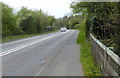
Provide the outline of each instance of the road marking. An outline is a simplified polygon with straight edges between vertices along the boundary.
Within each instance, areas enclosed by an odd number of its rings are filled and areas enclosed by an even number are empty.
[[[57,35],[50,36],[46,38],[41,39],[37,41],[33,42],[23,45],[19,46],[15,48],[10,49],[6,51],[0,53],[0,56],[4,56],[11,53],[15,52],[22,49],[32,45],[45,40],[52,38],[56,36],[61,35],[62,34],[55,34]]]
[[[36,73],[34,78],[37,78],[35,77],[40,76],[40,74],[48,65],[56,55],[58,52],[57,52],[51,56],[48,60],[47,62],[46,60],[46,64]]]
[[[34,78],[37,78],[35,77],[40,76],[40,74],[48,65],[57,54],[59,52],[57,52],[51,56],[43,67],[36,73]],[[70,33],[69,37],[71,35]],[[73,30],[72,33],[74,32]]]

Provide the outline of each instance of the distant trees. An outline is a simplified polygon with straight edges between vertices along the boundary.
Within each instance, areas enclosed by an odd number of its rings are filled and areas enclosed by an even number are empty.
[[[2,36],[4,37],[12,35],[26,34],[39,33],[47,31],[45,29],[46,26],[51,26],[51,28],[55,26],[52,25],[55,23],[56,19],[54,16],[48,16],[47,14],[43,13],[41,9],[39,10],[33,10],[35,11],[25,8],[27,7],[22,7],[21,10],[19,10],[16,14],[14,13],[12,8],[11,8],[7,5],[3,3],[0,3],[2,6]]]
[[[78,28],[77,25],[78,23],[79,25],[81,21],[80,16],[75,16],[77,15],[73,16],[73,15],[69,17],[69,28]]]
[[[63,27],[67,27],[68,29],[68,24],[69,18],[66,16],[62,17],[64,18],[58,18],[54,24],[56,26],[59,28]]]
[[[18,21],[19,25],[22,29],[24,33],[29,33],[27,34],[32,33],[37,33],[44,32],[45,31],[45,27],[49,25],[52,27],[53,24],[56,20],[54,16],[48,16],[48,15],[43,13],[41,10],[37,10],[33,11],[28,9],[24,7],[18,12],[18,19],[19,17]]]
[[[90,31],[92,33],[99,39],[107,46],[110,47],[114,47],[114,52],[120,56],[120,37],[119,39],[120,35],[120,24],[119,19],[120,21],[119,17],[120,19],[120,2],[74,2],[71,4],[71,8],[72,8],[74,13],[77,14],[82,14],[87,16],[86,21],[86,34],[88,38],[89,36]]]
[[[63,27],[67,27],[69,29],[77,28],[76,25],[80,23],[81,19],[80,19],[78,15],[78,17],[76,16],[70,15],[72,16],[65,16],[62,18],[57,19],[57,20],[54,25],[58,26],[58,28]]]

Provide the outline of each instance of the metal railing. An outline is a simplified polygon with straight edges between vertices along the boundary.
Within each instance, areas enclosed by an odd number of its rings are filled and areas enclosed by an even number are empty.
[[[117,55],[107,47],[103,44],[91,34],[90,33],[90,37],[92,45],[92,54],[93,54],[96,65],[100,68],[101,72],[104,76],[113,76],[118,78],[119,76],[120,78],[120,57]]]

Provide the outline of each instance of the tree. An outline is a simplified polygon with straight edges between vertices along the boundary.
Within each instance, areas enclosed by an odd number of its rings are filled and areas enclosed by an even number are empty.
[[[73,16],[69,17],[69,25],[68,23],[69,27],[70,28],[76,28],[76,25],[80,23],[80,16]]]
[[[2,27],[3,31],[2,36],[5,37],[12,35],[27,34],[39,33],[47,31],[45,29],[46,26],[51,26],[51,28],[56,20],[54,16],[48,16],[48,14],[44,14],[46,13],[42,12],[41,8],[40,10],[35,10],[27,9],[26,7],[22,7],[21,10],[18,11],[17,14],[14,13],[12,8],[11,8],[7,5],[3,3],[0,3],[1,6],[2,4],[2,21],[3,25]],[[55,26],[54,27],[55,29]]]
[[[3,37],[11,35],[15,35],[20,34],[20,30],[19,27],[16,26],[16,18],[13,12],[13,9],[11,8],[7,5],[3,3],[0,3],[2,6],[2,32],[3,30],[2,35]]]
[[[75,2],[71,4],[71,8],[72,8],[74,13],[76,14],[80,14],[85,15],[87,16],[86,23],[86,31],[87,37],[89,37],[89,33],[91,32],[95,34],[98,39],[102,40],[105,45],[109,47],[113,47],[115,48],[114,51],[116,53],[119,55],[120,55],[120,44],[118,40],[116,43],[116,39],[120,36],[120,25],[119,21],[120,11],[119,6],[120,8],[120,2],[76,2],[75,4]]]
[[[52,16],[48,16],[48,15],[42,12],[42,10],[35,10],[33,11],[24,7],[18,12],[17,16],[18,18],[17,22],[18,20],[18,25],[19,25],[23,32],[28,34],[29,33],[38,33],[46,31],[45,28],[45,27],[50,25],[52,28],[52,26],[56,19]]]
[[[53,24],[56,25],[58,28],[65,27],[69,28],[68,24],[69,20],[69,17],[65,16],[62,18],[57,19],[55,23]]]

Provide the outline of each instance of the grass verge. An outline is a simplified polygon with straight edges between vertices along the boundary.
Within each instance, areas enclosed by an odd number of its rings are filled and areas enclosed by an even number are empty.
[[[94,60],[92,54],[91,53],[91,49],[90,42],[91,41],[87,40],[85,33],[85,23],[84,23],[80,24],[79,32],[80,31],[78,36],[77,43],[81,45],[80,52],[80,61],[82,65],[82,67],[84,71],[84,76],[88,76],[88,78],[93,78],[93,76],[101,76],[99,72],[99,68],[94,64]]]
[[[3,42],[1,43],[12,41],[20,39],[26,38],[39,35],[50,33],[58,31],[58,30],[54,31],[51,31],[42,33],[30,34],[25,34],[19,35],[13,36],[15,35],[11,36],[8,36],[1,39],[0,38],[0,43]]]

